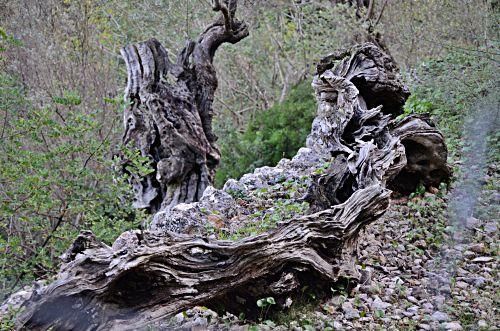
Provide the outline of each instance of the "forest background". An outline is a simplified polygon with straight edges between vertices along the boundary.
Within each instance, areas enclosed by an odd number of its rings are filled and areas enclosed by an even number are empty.
[[[91,229],[101,240],[110,243],[124,230],[146,226],[149,216],[131,207],[131,190],[120,168],[124,162],[115,157],[121,152],[132,164],[130,172],[149,173],[148,161],[135,151],[121,145],[123,100],[127,71],[118,51],[125,45],[155,37],[163,44],[172,58],[189,38],[195,38],[213,18],[209,0],[44,0],[0,1],[0,299],[33,280],[52,274],[58,267],[58,257],[70,244],[81,229]],[[214,124],[222,157],[215,184],[220,187],[228,178],[236,178],[260,166],[276,164],[282,157],[291,157],[304,143],[316,110],[315,100],[310,83],[318,59],[331,52],[371,38],[381,39],[399,65],[412,93],[405,107],[405,114],[429,112],[446,136],[452,164],[460,163],[463,149],[462,128],[466,118],[474,118],[477,100],[489,98],[491,107],[498,109],[499,17],[500,2],[496,0],[403,0],[371,1],[373,6],[358,8],[347,1],[321,0],[245,0],[240,3],[239,16],[250,24],[250,36],[236,45],[224,45],[215,58],[219,83],[214,109],[217,113]],[[496,132],[488,137],[491,147],[489,163],[498,163],[500,134]]]

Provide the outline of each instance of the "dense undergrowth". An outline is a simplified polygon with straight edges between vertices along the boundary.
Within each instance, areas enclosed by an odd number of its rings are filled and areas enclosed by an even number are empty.
[[[243,132],[240,132],[233,127],[219,128],[219,142],[222,156],[221,163],[216,175],[216,185],[221,186],[230,178],[237,179],[246,173],[252,172],[255,168],[263,166],[273,166],[283,158],[290,158],[294,156],[299,148],[305,145],[305,140],[310,131],[311,124],[316,112],[316,103],[310,81],[307,80],[292,88],[284,102],[276,104],[268,110],[258,113],[249,122]]]
[[[125,201],[131,198],[131,187],[127,184],[126,177],[115,170],[121,161],[108,155],[113,143],[104,133],[101,137],[94,135],[99,126],[96,117],[100,116],[99,112],[86,114],[79,111],[80,99],[74,92],[55,97],[48,107],[40,108],[32,106],[24,92],[14,79],[4,74],[0,76],[0,107],[8,108],[11,119],[2,129],[2,140],[0,158],[0,183],[2,190],[0,205],[0,296],[8,293],[19,285],[55,271],[58,265],[57,257],[65,251],[82,228],[90,229],[104,242],[111,244],[120,232],[139,226],[142,219],[141,212],[132,209]],[[130,150],[122,148],[123,156],[131,161],[132,172],[147,171],[147,160]]]

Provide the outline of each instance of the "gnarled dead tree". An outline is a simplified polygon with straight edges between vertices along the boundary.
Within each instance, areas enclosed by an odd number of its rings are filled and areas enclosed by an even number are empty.
[[[181,202],[191,202],[199,200],[206,187],[212,183],[215,169],[220,159],[220,154],[215,144],[216,137],[212,131],[213,103],[217,82],[213,60],[216,50],[224,43],[236,43],[249,35],[246,23],[235,18],[238,0],[213,1],[213,10],[222,13],[219,19],[205,29],[196,41],[188,41],[184,49],[179,53],[176,63],[171,62],[164,47],[155,39],[127,46],[121,51],[127,65],[128,82],[124,98],[131,103],[124,115],[125,132],[122,142],[140,150],[142,155],[151,159],[154,172],[142,178],[131,178],[136,198],[134,205],[138,208],[145,208],[154,213],[161,208],[170,208]]]
[[[415,177],[427,185],[435,185],[449,176],[446,160],[446,149],[442,136],[427,119],[413,116],[398,122],[393,118],[400,112],[408,93],[389,57],[373,44],[368,43],[326,57],[321,63],[313,82],[318,102],[318,113],[306,146],[291,160],[283,160],[274,168],[261,168],[237,181],[229,181],[222,191],[207,187],[199,202],[178,204],[157,214],[150,230],[144,232],[130,231],[120,235],[111,248],[98,242],[91,233],[83,232],[66,255],[66,261],[55,281],[49,284],[11,298],[10,302],[21,301],[24,311],[17,321],[20,327],[32,330],[46,330],[52,327],[59,330],[116,330],[135,329],[163,319],[191,306],[204,305],[213,308],[223,306],[225,310],[251,315],[259,298],[273,296],[279,304],[298,293],[304,285],[321,289],[347,278],[354,284],[358,277],[354,264],[356,243],[361,229],[381,216],[389,206],[391,192],[387,187],[410,189]],[[262,212],[262,206],[252,207],[252,202],[266,192],[265,202],[279,200],[285,190],[292,191],[291,184],[306,188],[305,196],[286,195],[283,199],[293,202],[309,201],[309,210],[279,221],[272,230],[234,240],[222,240],[220,234],[210,235],[208,224],[222,227],[235,222],[233,232],[258,221],[250,216],[257,209]],[[157,104],[171,96],[165,92],[151,97],[148,104]],[[273,205],[264,212],[271,214],[276,213],[277,207]],[[159,117],[172,109],[163,107]]]

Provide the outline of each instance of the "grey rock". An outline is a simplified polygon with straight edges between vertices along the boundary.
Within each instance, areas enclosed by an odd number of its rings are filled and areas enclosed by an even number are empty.
[[[434,308],[432,304],[428,302],[425,303],[421,306],[423,307],[425,311],[429,312],[433,310],[433,308]]]
[[[372,271],[368,268],[364,269],[361,269],[360,272],[361,276],[359,282],[361,284],[365,285],[369,285],[371,282],[372,275]]]
[[[496,222],[488,222],[484,227],[484,231],[488,234],[493,234],[497,232],[497,226]]]
[[[337,321],[334,321],[333,324],[334,329],[338,330],[342,329],[343,326],[341,322]]]
[[[459,322],[453,321],[455,322],[452,322],[444,323],[443,326],[446,330],[454,331],[458,331],[463,329],[462,328]]]
[[[240,182],[233,179],[229,179],[224,185],[223,190],[224,192],[229,193],[246,191],[246,187],[241,183]]]
[[[407,313],[404,315],[410,317],[416,315],[418,313],[419,307],[415,306],[411,306],[413,307],[408,308],[405,313]]]
[[[407,299],[409,301],[412,303],[417,304],[419,303],[417,299],[416,298],[412,296],[408,296]]]
[[[378,297],[376,297],[374,301],[373,301],[371,305],[371,309],[375,311],[376,310],[383,310],[383,311],[392,306],[391,304],[383,301]]]
[[[445,294],[449,294],[451,293],[451,289],[450,285],[446,284],[447,285],[444,285],[439,288],[439,292]]]
[[[478,288],[482,287],[486,282],[487,280],[483,277],[475,277],[477,278],[472,278],[473,280],[473,285]]]
[[[371,298],[370,299],[366,293],[361,293],[360,295],[359,293],[359,298],[365,302],[369,302],[374,301]]]
[[[479,219],[472,217],[468,217],[466,220],[465,224],[466,228],[470,229],[477,228],[479,225],[480,227],[481,221]]]
[[[484,243],[476,243],[478,244],[473,244],[469,247],[469,251],[470,250],[473,252],[480,254],[484,253],[486,248],[485,247]]]
[[[179,312],[176,316],[175,314],[175,319],[176,323],[180,323],[179,324],[183,322],[185,319],[184,314],[182,311],[180,314]]]
[[[423,330],[431,330],[431,326],[427,324],[422,323],[418,325],[419,328]]]
[[[449,316],[445,313],[439,311],[435,311],[431,316],[431,319],[438,322],[444,322],[449,320]]]
[[[414,288],[412,292],[412,295],[419,299],[423,299],[428,297],[428,294],[426,290],[423,286],[419,286],[421,287]]]
[[[479,320],[478,323],[478,327],[481,328],[487,328],[488,326],[487,322],[484,320]]]
[[[444,296],[440,295],[438,295],[434,297],[434,303],[438,308],[442,306],[444,304],[445,300],[446,300]]]
[[[342,309],[346,318],[349,319],[359,318],[360,316],[359,312],[358,310],[353,308],[352,304],[349,302],[344,302],[342,305]]]
[[[479,257],[478,257],[472,260],[472,262],[477,263],[486,263],[491,262],[495,259],[493,257],[483,256]]]
[[[466,258],[470,259],[476,256],[476,253],[470,250],[468,250],[464,252],[463,255]]]
[[[195,326],[206,327],[208,324],[207,318],[203,317],[197,317],[193,322],[193,326]]]

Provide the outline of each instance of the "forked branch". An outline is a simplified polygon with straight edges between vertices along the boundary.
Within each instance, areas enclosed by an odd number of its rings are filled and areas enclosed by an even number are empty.
[[[233,20],[231,15],[226,5],[220,2],[220,0],[213,0],[213,10],[222,12],[224,18],[224,22],[226,30],[226,32],[231,33],[232,33],[232,22]]]

